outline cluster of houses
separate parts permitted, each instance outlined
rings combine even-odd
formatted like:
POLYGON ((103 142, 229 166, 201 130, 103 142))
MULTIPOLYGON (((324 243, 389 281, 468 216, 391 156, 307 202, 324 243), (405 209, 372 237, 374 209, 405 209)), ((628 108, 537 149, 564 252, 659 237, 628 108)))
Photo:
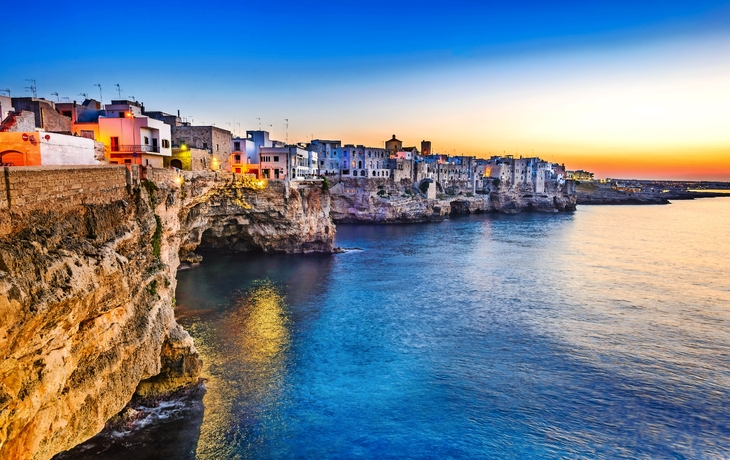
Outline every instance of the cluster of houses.
POLYGON ((177 115, 159 111, 147 111, 142 103, 129 100, 114 100, 104 105, 93 99, 86 99, 80 105, 75 102, 58 103, 35 97, 12 98, 0 96, 0 163, 5 166, 25 166, 87 164, 134 164, 143 166, 187 170, 210 170, 252 175, 271 180, 294 181, 316 180, 323 176, 336 181, 348 178, 379 180, 385 179, 395 184, 418 185, 424 181, 433 182, 443 191, 451 188, 476 193, 486 190, 490 185, 528 186, 537 193, 544 192, 550 184, 559 184, 570 177, 564 166, 534 158, 495 157, 484 159, 473 156, 451 156, 433 153, 430 141, 422 141, 420 147, 406 146, 394 135, 380 147, 346 144, 338 140, 313 139, 310 143, 289 144, 271 139, 267 130, 246 131, 246 137, 234 136, 230 131, 214 126, 197 126, 177 115))

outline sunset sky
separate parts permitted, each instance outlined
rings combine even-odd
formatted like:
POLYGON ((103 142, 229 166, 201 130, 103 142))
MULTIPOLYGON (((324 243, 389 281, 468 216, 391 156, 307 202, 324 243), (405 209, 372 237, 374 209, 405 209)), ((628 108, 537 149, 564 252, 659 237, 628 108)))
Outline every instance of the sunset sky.
MULTIPOLYGON (((502 2, 428 1, 307 2, 265 1, 158 2, 152 5, 137 0, 111 3, 96 2, 44 3, 33 7, 34 20, 12 20, 13 47, 6 43, 0 56, 0 90, 10 89, 13 96, 28 95, 26 78, 36 78, 39 96, 54 100, 53 92, 80 102, 82 92, 98 99, 101 82, 104 102, 119 98, 114 85, 120 83, 123 98, 135 97, 149 109, 181 114, 196 124, 211 124, 242 133, 259 127, 271 130, 274 138, 285 140, 285 119, 289 118, 289 140, 304 142, 313 136, 380 147, 393 133, 410 146, 428 138, 437 152, 488 156, 492 154, 535 155, 565 164, 570 169, 587 169, 602 177, 623 177, 730 180, 730 3, 709 1, 502 2)), ((3 7, 6 19, 29 14, 20 1, 3 7)))

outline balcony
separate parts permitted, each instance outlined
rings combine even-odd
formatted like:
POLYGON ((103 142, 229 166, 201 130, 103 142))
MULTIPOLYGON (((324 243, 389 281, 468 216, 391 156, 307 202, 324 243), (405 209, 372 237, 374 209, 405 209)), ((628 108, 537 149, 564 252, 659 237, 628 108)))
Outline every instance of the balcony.
POLYGON ((160 151, 158 146, 142 145, 111 145, 111 152, 116 153, 139 153, 143 152, 148 153, 159 153, 160 151))

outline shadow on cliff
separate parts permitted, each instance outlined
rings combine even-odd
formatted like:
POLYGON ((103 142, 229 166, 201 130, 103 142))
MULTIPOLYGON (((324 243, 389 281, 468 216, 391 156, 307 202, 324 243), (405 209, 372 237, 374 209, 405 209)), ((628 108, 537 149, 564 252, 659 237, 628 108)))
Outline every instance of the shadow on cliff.
POLYGON ((92 438, 68 451, 56 455, 52 460, 81 460, 102 458, 106 460, 129 460, 131 454, 135 460, 154 460, 161 459, 194 460, 200 435, 204 412, 204 408, 202 399, 205 392, 203 386, 176 399, 156 403, 158 407, 147 407, 143 405, 133 405, 138 410, 144 412, 145 416, 127 424, 124 431, 118 431, 119 428, 109 422, 103 431, 92 438))

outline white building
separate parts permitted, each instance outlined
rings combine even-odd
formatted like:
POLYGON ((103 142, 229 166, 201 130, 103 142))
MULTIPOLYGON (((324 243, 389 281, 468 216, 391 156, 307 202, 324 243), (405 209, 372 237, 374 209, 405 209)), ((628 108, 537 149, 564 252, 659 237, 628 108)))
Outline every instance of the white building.
POLYGON ((123 100, 125 101, 115 101, 105 106, 105 114, 98 117, 98 123, 97 140, 105 144, 110 163, 115 164, 136 164, 163 168, 163 157, 168 157, 172 155, 171 142, 171 127, 164 122, 142 115, 142 105, 136 102, 123 100))
POLYGON ((309 149, 301 148, 304 146, 288 146, 286 147, 263 147, 259 148, 259 166, 261 173, 261 177, 270 179, 279 180, 295 181, 311 178, 317 175, 318 171, 318 155, 316 151, 309 149))
POLYGON ((0 122, 6 119, 10 112, 14 110, 12 106, 12 101, 10 97, 4 96, 0 96, 0 122))

